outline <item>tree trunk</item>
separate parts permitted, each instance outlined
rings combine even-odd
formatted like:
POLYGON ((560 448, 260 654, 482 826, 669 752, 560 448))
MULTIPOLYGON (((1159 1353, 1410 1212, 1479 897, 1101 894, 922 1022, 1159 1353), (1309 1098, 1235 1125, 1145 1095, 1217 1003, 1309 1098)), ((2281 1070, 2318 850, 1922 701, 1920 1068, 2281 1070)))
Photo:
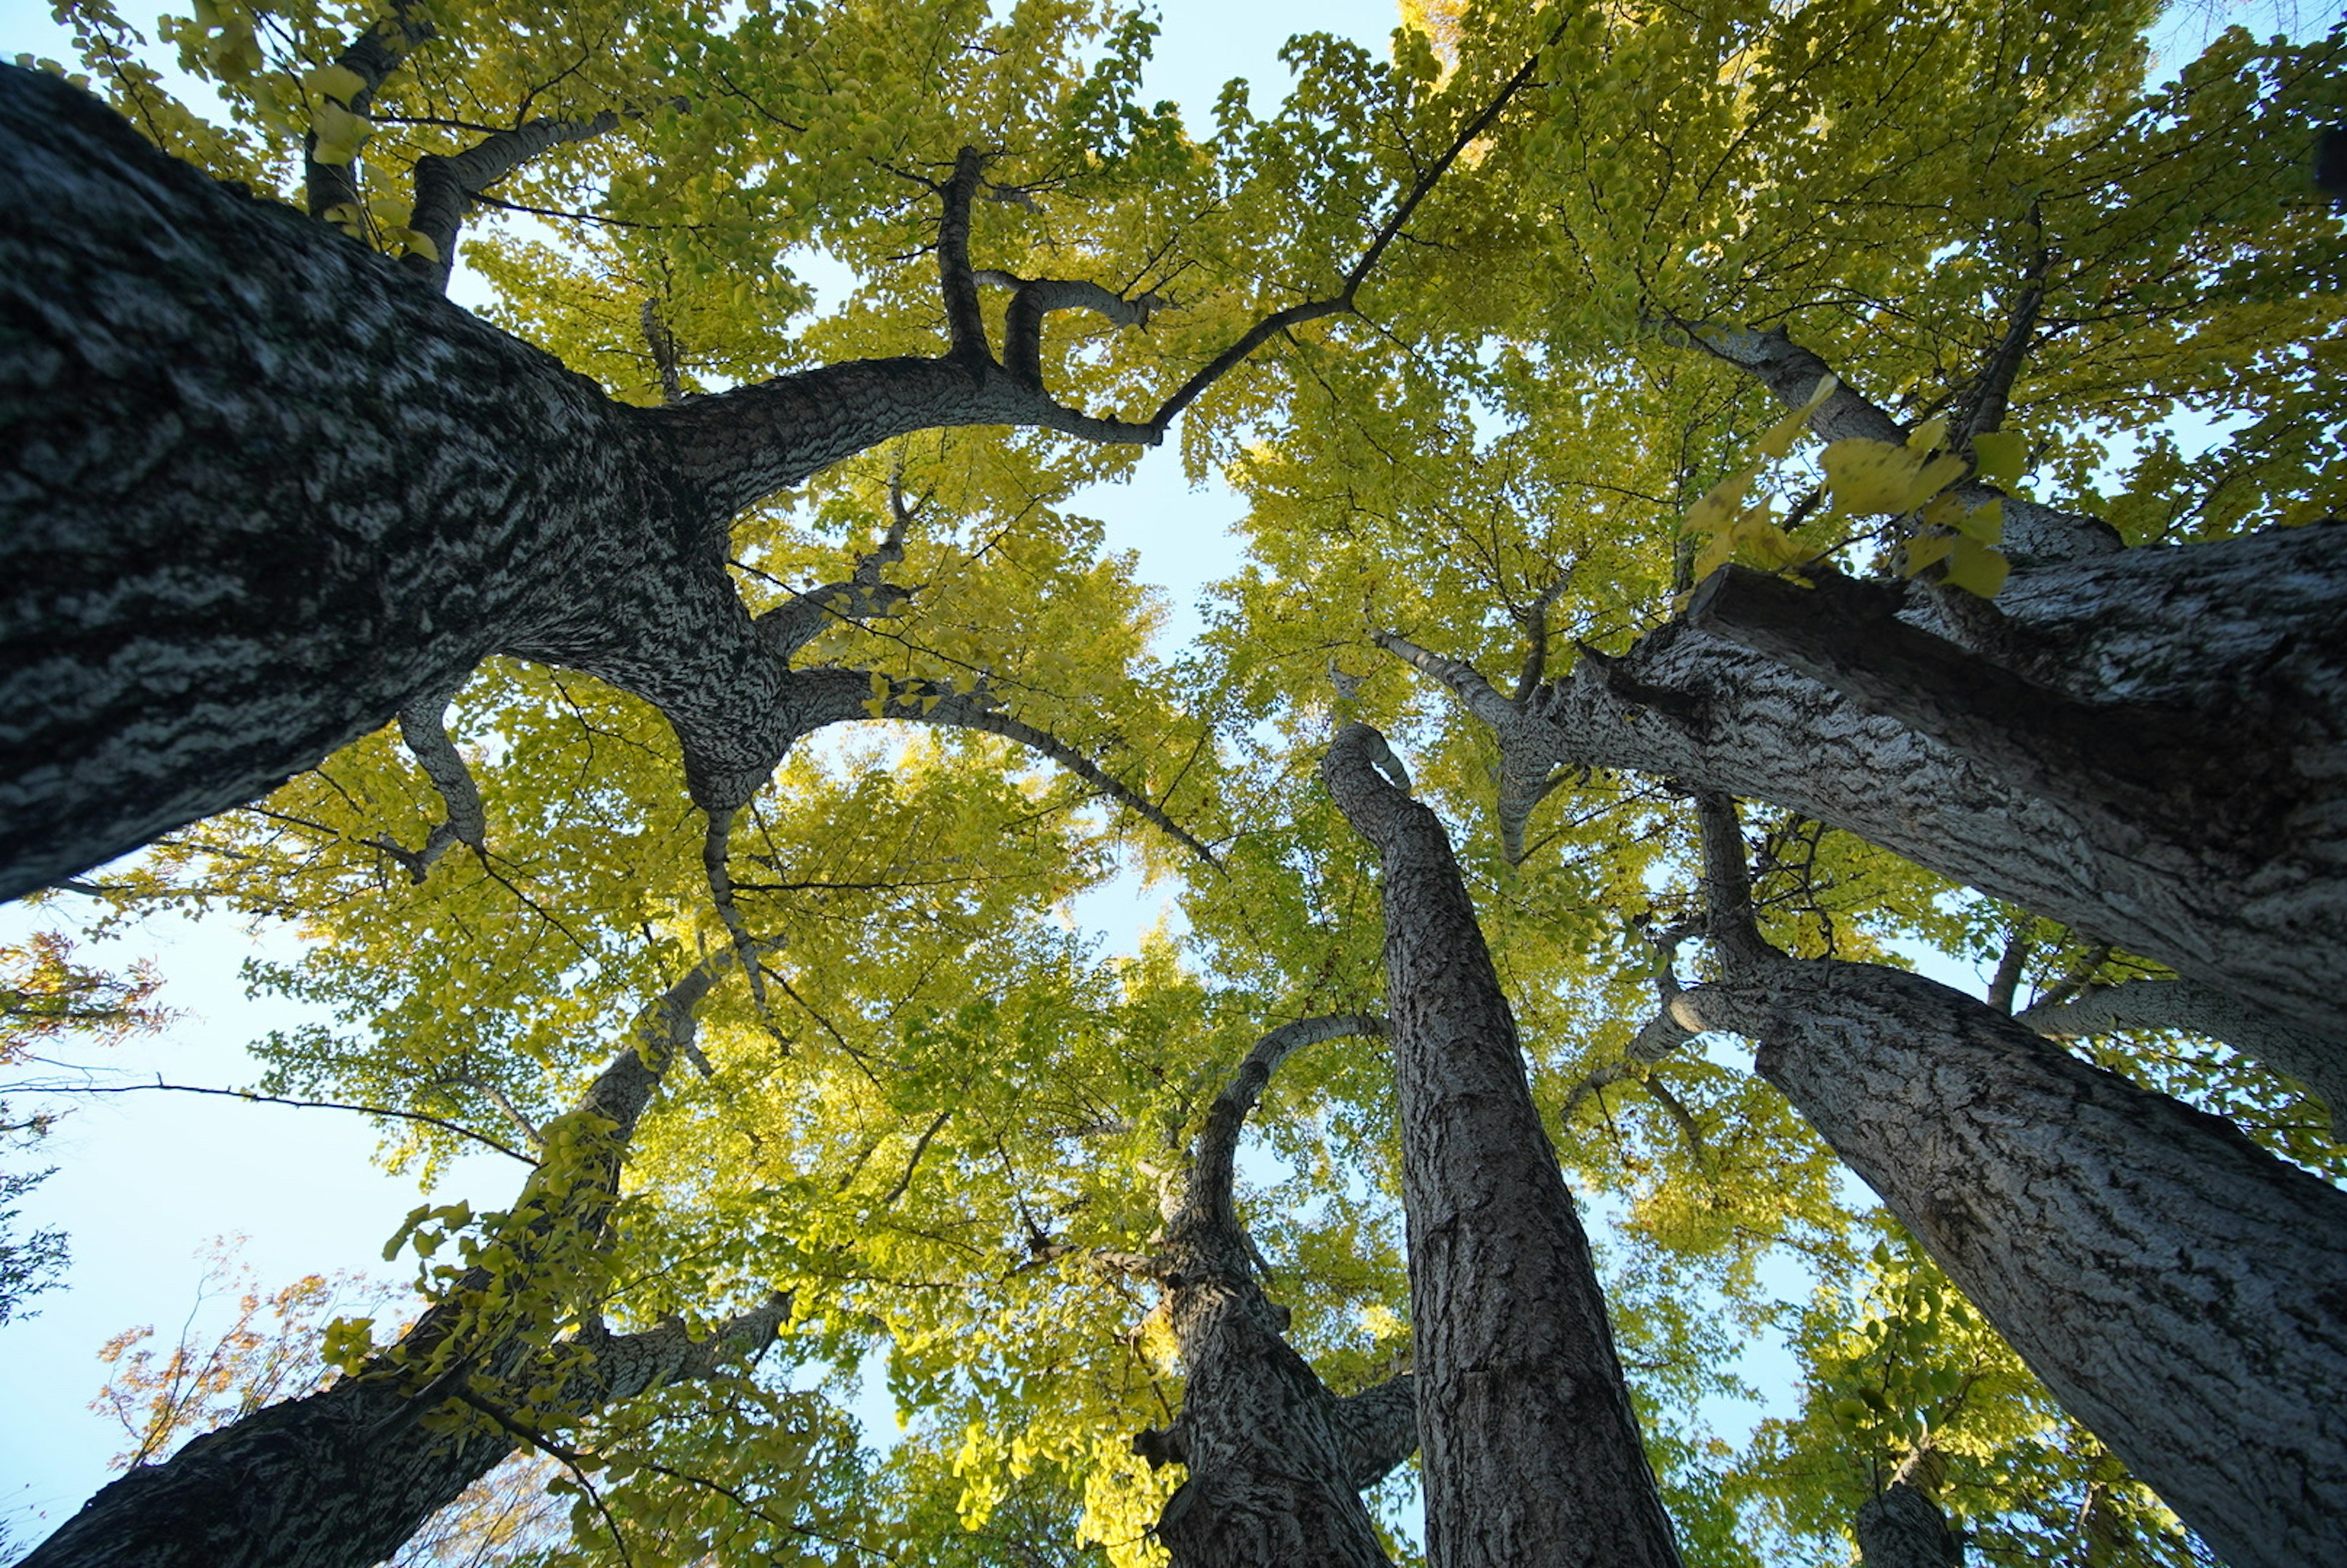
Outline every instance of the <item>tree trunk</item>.
POLYGON ((2347 1194, 2260 1151, 2228 1124, 2078 1061, 1985 1004, 1911 974, 1853 963, 1768 958, 1734 963, 1727 979, 1686 993, 1704 1027, 1731 1030, 1758 1040, 1758 1067, 1878 1194, 2060 1400, 2235 1568, 2347 1561, 2347 1194))
MULTIPOLYGON (((361 1376, 273 1406, 192 1440, 163 1464, 138 1467, 104 1489, 20 1563, 20 1568, 368 1568, 392 1556, 427 1521, 514 1450, 516 1437, 476 1423, 455 1430, 430 1429, 420 1418, 448 1406, 432 1393, 361 1376)), ((709 1375, 764 1346, 789 1308, 775 1301, 695 1345, 681 1322, 609 1339, 598 1348, 591 1385, 575 1383, 569 1396, 581 1403, 613 1403, 670 1382, 709 1375)))
POLYGON ((1861 1506, 1854 1521, 1861 1555, 1860 1568, 1961 1568, 1964 1555, 1960 1540, 1950 1531, 1941 1511, 1927 1495, 1905 1481, 1893 1481, 1888 1488, 1861 1506))
POLYGON ((1510 776, 1521 782, 1583 764, 1637 771, 1792 808, 1942 873, 2264 1006, 2332 1039, 2347 1032, 2347 528, 2321 527, 2173 548, 2147 547, 2016 573, 1990 612, 1923 601, 1908 613, 1948 634, 1950 657, 1977 657, 2074 702, 2127 704, 2137 716, 2170 709, 2197 725, 2238 727, 2241 748, 2219 760, 2247 769, 2265 758, 2263 833, 2245 840, 2176 825, 2157 833, 2088 790, 2052 791, 2015 756, 1987 757, 1955 743, 1980 716, 1910 701, 1850 672, 1845 690, 1706 632, 1675 624, 1645 638, 1621 659, 1585 658, 1573 674, 1512 702, 1469 669, 1389 636, 1387 645, 1443 681, 1499 731, 1510 776))
POLYGON ((1277 1062, 1301 1045, 1344 1035, 1383 1032, 1376 1019, 1350 1016, 1301 1020, 1274 1031, 1260 1042, 1209 1112, 1181 1198, 1170 1206, 1161 1260, 1168 1311, 1186 1373, 1182 1411, 1170 1431, 1136 1440, 1139 1451, 1184 1462, 1190 1476, 1167 1504, 1157 1529, 1177 1568, 1293 1568, 1298 1564, 1378 1568, 1389 1563, 1358 1493, 1408 1458, 1418 1446, 1410 1377, 1406 1374, 1348 1399, 1337 1397, 1286 1341, 1286 1314, 1266 1298, 1255 1276, 1251 1246, 1232 1206, 1233 1163, 1239 1131, 1277 1062))
POLYGON ((1382 862, 1387 979, 1403 1132, 1403 1167, 1430 1563, 1436 1568, 1535 1568, 1600 1563, 1676 1568, 1677 1554, 1624 1381, 1588 1245, 1530 1094, 1515 1028, 1440 819, 1408 795, 1399 764, 1374 729, 1348 724, 1322 765, 1332 795, 1382 862))
MULTIPOLYGON (((458 1400, 477 1380, 491 1390, 528 1386, 554 1347, 496 1337, 464 1345, 450 1372, 423 1381, 415 1368, 451 1336, 472 1339, 462 1308, 445 1304, 428 1310, 399 1344, 414 1359, 390 1355, 312 1395, 273 1405, 192 1440, 163 1463, 138 1468, 102 1490, 23 1562, 26 1568, 368 1568, 394 1553, 428 1519, 513 1450, 518 1438, 501 1423, 487 1430, 458 1400), (436 1430, 425 1417, 466 1417, 457 1430, 436 1430)), ((571 1137, 549 1140, 583 1145, 586 1167, 549 1183, 545 1167, 526 1184, 509 1236, 522 1254, 568 1230, 594 1237, 607 1215, 626 1144, 672 1058, 692 1040, 696 1006, 734 957, 729 952, 702 963, 638 1018, 631 1038, 565 1119, 579 1123, 571 1137)), ((616 1337, 591 1320, 564 1349, 586 1346, 592 1358, 566 1379, 559 1407, 589 1410, 681 1379, 705 1378, 763 1349, 790 1309, 779 1295, 695 1341, 681 1320, 616 1337)), ((456 1294, 480 1293, 494 1282, 486 1269, 474 1269, 456 1294)), ((508 1291, 527 1291, 529 1262, 525 1255, 508 1291)))
POLYGON ((1154 442, 1163 428, 1086 418, 975 352, 844 363, 652 410, 620 405, 553 359, 451 305, 409 271, 291 210, 220 184, 157 151, 97 100, 46 75, 0 67, 0 900, 72 875, 197 817, 248 801, 501 652, 584 670, 655 704, 679 732, 694 802, 714 811, 740 805, 767 779, 791 733, 784 661, 755 627, 725 573, 728 529, 740 509, 844 457, 909 431, 956 425, 1043 425, 1088 440, 1154 442))

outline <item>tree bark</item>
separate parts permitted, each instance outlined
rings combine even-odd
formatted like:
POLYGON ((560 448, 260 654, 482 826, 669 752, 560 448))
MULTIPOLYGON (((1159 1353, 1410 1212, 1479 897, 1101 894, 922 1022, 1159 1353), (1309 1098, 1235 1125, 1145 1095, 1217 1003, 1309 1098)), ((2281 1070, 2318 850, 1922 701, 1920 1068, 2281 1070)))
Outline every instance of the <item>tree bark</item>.
POLYGON ((1166 1434, 1147 1434, 1135 1447, 1184 1462, 1190 1474, 1164 1509, 1157 1532, 1177 1568, 1288 1568, 1306 1563, 1340 1568, 1379 1568, 1389 1563, 1358 1493, 1410 1456, 1418 1442, 1409 1374, 1345 1399, 1334 1394, 1286 1341, 1286 1314, 1267 1299, 1256 1278, 1251 1246, 1232 1206, 1233 1162, 1240 1128, 1279 1061, 1301 1045, 1344 1035, 1384 1032, 1375 1018, 1348 1016, 1301 1020, 1274 1031, 1259 1043, 1209 1112, 1181 1198, 1170 1206, 1161 1259, 1168 1311, 1186 1374, 1182 1412, 1166 1434))
POLYGON ((1860 1568, 1961 1568, 1964 1555, 1961 1542, 1950 1530, 1940 1509, 1923 1491, 1900 1479, 1860 1507, 1854 1522, 1861 1555, 1860 1568))
POLYGON ((917 428, 1038 424, 1092 440, 1153 442, 1163 428, 1087 418, 989 360, 900 358, 840 364, 655 410, 620 405, 553 359, 451 305, 411 272, 292 210, 219 184, 155 150, 98 101, 46 75, 0 68, 0 899, 21 895, 265 791, 427 695, 453 691, 483 657, 500 652, 581 669, 654 703, 678 730, 696 804, 737 807, 768 778, 790 732, 785 661, 760 636, 724 571, 727 533, 738 510, 849 455, 917 428))
MULTIPOLYGON (((1676 623, 1645 637, 1621 658, 1585 657, 1573 673, 1512 702, 1467 667, 1388 634, 1386 645, 1446 683, 1498 731, 1517 788, 1561 765, 1598 765, 1659 774, 1701 788, 1770 801, 1865 838, 1920 864, 2270 1009, 2328 1038, 2347 1032, 2347 528, 2317 527, 2174 548, 2140 548, 2014 573, 1991 620, 1932 623, 1971 639, 1970 650, 2067 701, 2175 709, 2224 733, 2228 723, 2261 741, 2254 753, 2270 759, 2269 829, 2251 844, 2174 825, 2160 831, 2077 790, 2048 795, 2024 772, 1980 756, 1781 662, 1676 623)), ((1919 622, 1942 613, 1928 601, 1906 613, 1919 622)))
POLYGON ((2052 1391, 2234 1568, 2347 1561, 2347 1194, 2260 1151, 2228 1124, 2078 1061, 1983 1003, 1911 974, 1857 963, 1747 958, 1683 999, 1705 1027, 1730 1030, 1759 1041, 1757 1065, 1906 1225, 2052 1391))
MULTIPOLYGON (((509 1428, 469 1419, 453 1430, 425 1424, 426 1416, 467 1416, 462 1404, 477 1377, 487 1389, 527 1385, 555 1347, 483 1336, 446 1303, 426 1312, 390 1355, 310 1396, 278 1403, 191 1441, 163 1463, 138 1468, 104 1488, 23 1562, 26 1568, 368 1568, 395 1553, 427 1520, 515 1450, 518 1438, 509 1428), (415 1368, 458 1339, 450 1371, 425 1378, 415 1368)), ((565 1119, 580 1122, 587 1166, 549 1185, 545 1171, 531 1178, 514 1211, 519 1252, 565 1228, 591 1239, 599 1234, 614 1195, 625 1145, 673 1057, 691 1043, 696 1006, 733 958, 729 952, 701 964, 639 1018, 632 1037, 565 1119)), ((592 1357, 565 1379, 561 1406, 589 1410, 678 1380, 708 1378, 760 1352, 789 1313, 788 1298, 775 1295, 696 1342, 681 1320, 616 1337, 591 1319, 565 1348, 585 1347, 592 1357)), ((474 1269, 457 1294, 491 1285, 487 1270, 474 1269)))
POLYGON ((1430 1563, 1436 1568, 1525 1568, 1604 1563, 1676 1568, 1679 1559, 1630 1404, 1586 1239, 1530 1093, 1515 1028, 1440 820, 1406 794, 1407 781, 1378 732, 1355 723, 1337 734, 1322 773, 1345 815, 1376 849, 1382 866, 1387 979, 1403 1132, 1403 1167, 1430 1563))

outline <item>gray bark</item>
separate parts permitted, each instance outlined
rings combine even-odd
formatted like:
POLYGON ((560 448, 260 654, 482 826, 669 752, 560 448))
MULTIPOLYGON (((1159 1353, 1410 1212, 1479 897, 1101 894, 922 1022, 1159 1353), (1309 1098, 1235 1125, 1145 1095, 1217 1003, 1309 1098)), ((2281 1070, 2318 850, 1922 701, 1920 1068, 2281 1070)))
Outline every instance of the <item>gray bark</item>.
POLYGON ((1908 612, 1967 638, 1952 653, 1989 660, 2063 700, 2173 710, 2223 734, 2229 722, 2256 743, 2234 761, 2267 760, 2265 836, 2251 841, 2116 810, 2088 789, 2045 791, 2043 774, 1963 749, 1953 725, 1908 705, 1898 714, 1719 637, 1675 624, 1647 636, 1618 660, 1586 656, 1571 674, 1512 701, 1467 667, 1388 635, 1386 645, 1445 682, 1498 731, 1511 776, 1532 780, 1566 764, 1641 771, 1786 806, 1876 843, 1932 869, 2254 1001, 2326 1036, 2347 1038, 2347 528, 2311 528, 2180 547, 2136 548, 2014 573, 1990 621, 1954 626, 1933 602, 1908 612))
POLYGON ((1861 1568, 1961 1568, 1964 1555, 1960 1539, 1950 1530, 1941 1511, 1926 1494, 1905 1481, 1894 1481, 1884 1491, 1861 1506, 1854 1521, 1861 1555, 1861 1568))
POLYGON ((1233 1205, 1234 1158, 1241 1127, 1278 1062, 1298 1047, 1340 1036, 1382 1034, 1382 1020, 1358 1015, 1299 1020, 1270 1033, 1256 1046, 1208 1112, 1181 1196, 1170 1204, 1160 1261, 1168 1312, 1186 1372, 1183 1409, 1168 1433, 1145 1435, 1137 1449, 1186 1464, 1189 1477, 1165 1506, 1157 1532, 1178 1568, 1286 1568, 1304 1563, 1378 1568, 1389 1562, 1358 1493, 1407 1459, 1418 1445, 1411 1378, 1408 1373, 1351 1398, 1338 1398, 1286 1342, 1286 1314, 1266 1297, 1256 1278, 1252 1248, 1233 1205))
POLYGON ((1586 1238, 1531 1096, 1515 1028, 1440 819, 1408 795, 1400 768, 1375 730, 1348 724, 1332 743, 1322 774, 1346 817, 1375 847, 1383 869, 1387 985, 1403 1131, 1403 1167, 1430 1563, 1436 1568, 1533 1568, 1548 1564, 1671 1565, 1679 1560, 1628 1398, 1586 1238))
MULTIPOLYGON (((193 1440, 163 1463, 138 1468, 102 1490, 23 1562, 26 1568, 366 1568, 392 1555, 423 1523, 515 1450, 519 1438, 505 1424, 436 1432, 422 1420, 478 1388, 494 1399, 500 1386, 527 1386, 549 1347, 483 1335, 446 1304, 429 1310, 402 1338, 397 1351, 312 1395, 273 1405, 193 1440), (451 1371, 426 1378, 415 1368, 454 1348, 451 1371)), ((673 1057, 690 1047, 696 1006, 733 957, 726 953, 702 964, 640 1017, 631 1038, 574 1108, 609 1128, 589 1142, 589 1168, 548 1194, 534 1175, 514 1210, 519 1250, 560 1233, 598 1235, 614 1196, 627 1142, 673 1057)), ((589 1410, 676 1381, 710 1377, 758 1355, 790 1312, 787 1298, 775 1295, 696 1343, 680 1320, 619 1336, 590 1320, 570 1343, 591 1350, 591 1359, 566 1380, 561 1404, 572 1410, 589 1410)), ((476 1269, 459 1289, 479 1291, 491 1276, 476 1269)))
POLYGON ((551 358, 477 320, 397 264, 285 208, 246 196, 160 154, 89 96, 39 74, 0 67, 0 897, 15 897, 112 856, 197 817, 249 800, 501 653, 580 668, 654 703, 678 730, 694 801, 717 811, 739 805, 769 776, 791 732, 788 666, 754 626, 724 572, 727 530, 739 509, 849 455, 917 428, 1036 424, 1092 440, 1154 442, 1163 429, 1078 415, 979 353, 847 363, 650 411, 619 405, 551 358))
POLYGON ((1985 1004, 1914 975, 1865 965, 1746 955, 1723 980, 1690 989, 1684 1002, 1705 1024, 1758 1040, 1758 1066, 1895 1213, 2059 1399, 2235 1568, 2347 1560, 2347 1194, 2256 1148, 2228 1124, 2078 1061, 1985 1004))
POLYGON ((2019 1014, 2016 1020, 2048 1039, 2066 1041, 2120 1029, 2175 1030, 2218 1040, 2253 1061, 2294 1080, 2322 1101, 2331 1116, 2335 1136, 2347 1143, 2347 1048, 2339 1040, 2314 1034, 2229 993, 2195 981, 2145 979, 2106 988, 2092 988, 2068 1002, 2034 1007, 2019 1014))

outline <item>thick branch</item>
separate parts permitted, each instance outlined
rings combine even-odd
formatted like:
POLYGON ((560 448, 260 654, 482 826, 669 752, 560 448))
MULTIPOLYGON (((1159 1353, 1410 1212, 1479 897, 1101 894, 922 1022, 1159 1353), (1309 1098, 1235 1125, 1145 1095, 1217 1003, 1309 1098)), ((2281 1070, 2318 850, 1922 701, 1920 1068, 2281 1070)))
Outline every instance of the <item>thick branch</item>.
MULTIPOLYGON (((1466 662, 1435 654, 1393 631, 1376 634, 1379 646, 1447 685, 1468 711, 1491 725, 1501 755, 1495 818, 1507 863, 1520 866, 1527 856, 1526 836, 1532 814, 1568 775, 1556 768, 1553 744, 1524 721, 1524 687, 1515 698, 1505 696, 1466 662)), ((1533 670, 1546 666, 1545 594, 1536 638, 1523 674, 1538 688, 1533 670)))
POLYGON ((2137 979, 2113 987, 2090 989, 2071 1001, 2035 1005, 2018 1015, 2017 1021, 2046 1038, 2065 1041, 2124 1029, 2175 1030, 2219 1041, 2243 1055, 2299 1082, 2321 1099, 2331 1112, 2334 1135, 2347 1143, 2347 1045, 2301 1027, 2243 998, 2190 979, 2137 979))
POLYGON ((397 717, 405 743, 441 797, 446 815, 431 829, 425 843, 418 850, 408 851, 387 834, 369 841, 398 860, 417 885, 425 881, 433 865, 451 847, 461 843, 478 853, 486 850, 486 815, 477 786, 446 729, 445 713, 454 690, 433 692, 404 707, 397 717))
MULTIPOLYGON (((374 23, 353 41, 334 63, 354 73, 363 84, 343 104, 354 116, 367 114, 374 93, 414 49, 435 36, 435 25, 416 15, 415 0, 393 0, 392 14, 374 23)), ((362 200, 352 163, 321 163, 307 156, 317 148, 313 131, 305 138, 304 176, 306 210, 313 218, 322 219, 333 208, 356 205, 362 200)))
POLYGON ((1182 1209, 1216 1225, 1237 1225, 1233 1199, 1235 1153, 1244 1125, 1273 1073, 1290 1053, 1309 1045, 1349 1035, 1382 1039, 1387 1031, 1384 1019, 1368 1013, 1317 1017, 1290 1022, 1265 1035, 1252 1049, 1212 1105, 1194 1151, 1192 1166, 1182 1201, 1182 1209))
POLYGON ((884 581, 885 569, 904 559, 906 531, 914 515, 892 487, 892 516, 889 528, 873 550, 860 557, 848 579, 818 587, 756 617, 757 633, 777 655, 786 659, 796 653, 834 620, 863 621, 892 616, 912 599, 916 590, 884 581))
POLYGON ((1152 292, 1130 299, 1093 282, 1054 279, 1022 280, 1009 272, 989 270, 973 274, 979 285, 1010 287, 1014 293, 1006 313, 1003 365, 1015 376, 1040 389, 1042 384, 1040 338, 1045 316, 1070 310, 1090 310, 1119 327, 1144 326, 1153 312, 1165 307, 1167 301, 1152 292))
POLYGON ((1887 716, 1970 757, 2022 793, 2136 821, 2150 837, 2193 833, 2250 851, 2270 841, 2278 808, 2269 784, 2290 772, 2239 715, 2221 726, 2184 712, 2117 702, 2087 703, 2047 689, 1897 618, 1904 595, 1899 587, 1819 573, 1809 589, 1755 569, 1729 565, 1706 579, 1686 609, 1687 623, 1779 661, 1843 694, 1865 712, 1887 716))
POLYGON ((542 118, 485 138, 462 153, 448 156, 427 154, 416 159, 414 177, 414 205, 408 227, 428 239, 436 253, 428 256, 411 248, 403 264, 444 292, 453 268, 459 230, 477 197, 524 164, 555 148, 600 136, 620 125, 621 115, 610 108, 585 120, 542 118))
POLYGON ((971 266, 969 252, 971 205, 979 185, 985 159, 978 150, 965 146, 958 154, 952 174, 939 190, 943 210, 938 230, 938 265, 949 339, 948 358, 977 377, 995 366, 980 309, 978 282, 971 266))
MULTIPOLYGON (((1793 343, 1780 328, 1766 332, 1710 323, 1679 323, 1696 345, 1758 378, 1788 408, 1802 407, 1830 369, 1817 354, 1793 343)), ((2122 542, 2106 523, 2087 514, 2066 513, 2009 495, 1975 480, 1956 485, 1954 493, 1976 507, 1994 498, 2003 501, 2006 543, 2016 556, 2046 562, 2116 551, 2122 542)), ((1910 432, 1896 420, 1841 379, 1834 393, 1809 418, 1810 428, 1827 441, 1858 437, 1903 446, 1910 432)))
POLYGON ((1332 1418, 1345 1443, 1352 1486, 1362 1491, 1376 1484, 1414 1454, 1419 1446, 1415 1376, 1404 1371, 1358 1393, 1337 1399, 1332 1418))

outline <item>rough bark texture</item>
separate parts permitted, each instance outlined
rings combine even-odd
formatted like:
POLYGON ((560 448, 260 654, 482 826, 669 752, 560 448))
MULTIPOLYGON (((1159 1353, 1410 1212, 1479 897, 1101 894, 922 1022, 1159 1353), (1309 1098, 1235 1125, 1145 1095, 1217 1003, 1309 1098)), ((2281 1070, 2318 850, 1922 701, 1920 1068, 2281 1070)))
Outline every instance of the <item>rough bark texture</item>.
MULTIPOLYGON (((138 1468, 106 1487, 23 1562, 26 1568, 365 1568, 393 1554, 423 1523, 514 1450, 516 1436, 474 1420, 456 1430, 433 1430, 422 1418, 466 1413, 452 1400, 472 1385, 525 1384, 547 1347, 496 1340, 462 1346, 452 1372, 424 1380, 395 1355, 311 1395, 272 1406, 192 1441, 162 1463, 138 1468)), ((606 1125, 583 1172, 549 1202, 534 1175, 515 1208, 524 1236, 569 1225, 595 1235, 609 1210, 626 1143, 674 1055, 690 1046, 695 1007, 733 958, 728 953, 701 965, 639 1018, 632 1038, 585 1093, 572 1114, 606 1125)), ((589 1409, 680 1379, 711 1377, 733 1363, 755 1358, 790 1311, 787 1298, 776 1295, 696 1343, 680 1320, 619 1336, 590 1321, 575 1339, 593 1352, 584 1369, 569 1375, 562 1403, 589 1409)), ((432 1308, 402 1338, 400 1349, 421 1358, 466 1327, 448 1306, 432 1308)), ((478 1269, 460 1285, 477 1290, 490 1282, 478 1269)))
POLYGON ((261 793, 424 698, 454 690, 485 655, 505 653, 585 670, 655 704, 678 730, 694 802, 715 811, 739 806, 769 775, 793 732, 785 659, 760 634, 724 572, 727 530, 739 509, 847 456, 916 428, 987 424, 1040 425, 1093 440, 1153 442, 1163 427, 1090 419, 979 354, 846 363, 649 411, 614 404, 584 377, 442 300, 425 278, 289 209, 241 193, 160 154, 89 96, 39 74, 0 67, 0 898, 15 897, 261 793))
POLYGON ((1399 1095, 1429 1560, 1437 1568, 1532 1568, 1551 1564, 1675 1565, 1679 1561, 1622 1375, 1587 1242, 1530 1094, 1515 1029, 1440 820, 1406 794, 1407 782, 1377 731, 1350 724, 1335 740, 1322 771, 1337 804, 1376 849, 1383 868, 1387 982, 1399 1095))
POLYGON ((1963 1559, 1963 1543, 1949 1529, 1940 1509, 1922 1491, 1904 1481, 1896 1481, 1860 1508, 1854 1521, 1861 1555, 1861 1568, 1961 1568, 1963 1559))
POLYGON ((2188 980, 2136 980, 2114 987, 2092 989, 2072 1000, 2056 1005, 2033 1007, 2018 1016, 2016 1020, 2046 1038, 2065 1041, 2120 1029, 2175 1030, 2219 1040, 2244 1056, 2292 1079, 2321 1099, 2330 1112, 2335 1135, 2347 1142, 2347 1044, 2299 1028, 2270 1011, 2213 987, 2188 980))
POLYGON ((1189 1476, 1163 1510, 1158 1533, 1179 1568, 1290 1568, 1304 1563, 1372 1568, 1389 1563, 1358 1494, 1414 1452, 1418 1442, 1409 1373, 1347 1399, 1335 1395, 1286 1341, 1286 1313, 1266 1298, 1256 1278, 1251 1246, 1232 1206, 1233 1161, 1241 1127, 1278 1061, 1300 1046, 1345 1035, 1381 1033, 1376 1018, 1346 1016, 1302 1020, 1265 1037, 1211 1109, 1180 1199, 1170 1204, 1161 1260, 1168 1311, 1186 1373, 1183 1409, 1173 1427, 1148 1448, 1185 1463, 1189 1476))
POLYGON ((2080 1062, 1986 1005, 1912 974, 1858 964, 1774 958, 1737 963, 1728 979, 1686 993, 1703 1023, 1758 1040, 1758 1066, 1896 1214, 2054 1393, 2234 1568, 2347 1561, 2347 1194, 2263 1153, 2224 1122, 2080 1062))
POLYGON ((1684 625, 1663 628, 1616 660, 1586 656, 1572 674, 1511 701, 1466 667, 1389 635, 1386 645, 1447 683, 1499 733, 1511 777, 1537 780, 1557 766, 1589 764, 1634 770, 1788 806, 2079 930, 2148 956, 2332 1038, 2347 1038, 2347 528, 2319 527, 2180 547, 2133 548, 2014 574, 1992 620, 1954 626, 1941 604, 1918 602, 1907 616, 1967 638, 1963 646, 2069 700, 2161 707, 2256 734, 2277 773, 2265 782, 2279 804, 2264 842, 2250 845, 2182 829, 2154 835, 2143 822, 2075 795, 2051 799, 2020 777, 1771 659, 1684 625))

